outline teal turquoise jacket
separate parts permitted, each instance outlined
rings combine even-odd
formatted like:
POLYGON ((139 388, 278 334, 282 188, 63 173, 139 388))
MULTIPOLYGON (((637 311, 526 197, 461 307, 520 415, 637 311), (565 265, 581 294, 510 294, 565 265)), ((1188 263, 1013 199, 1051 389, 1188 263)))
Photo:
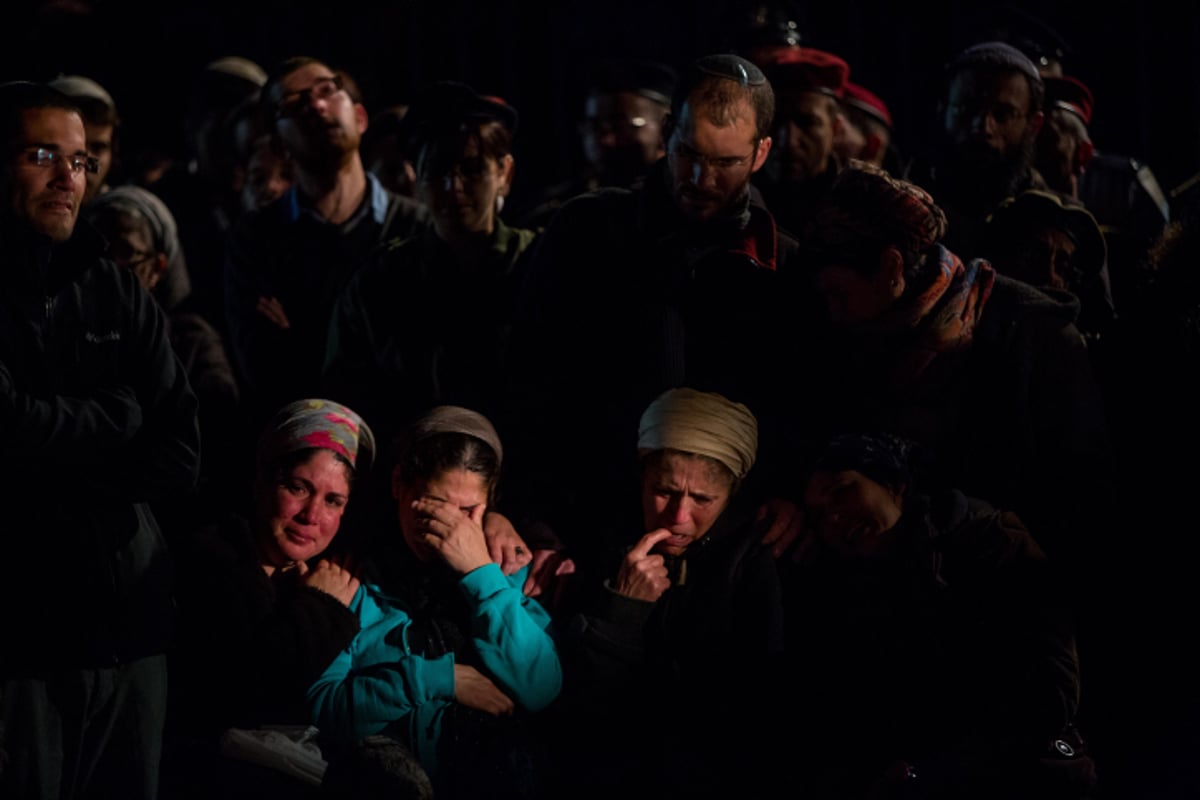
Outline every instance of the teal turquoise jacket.
MULTIPOLYGON (((455 701, 454 654, 429 659, 414 653, 409 646, 408 628, 415 623, 406 608, 373 585, 363 585, 349 607, 359 618, 361 630, 349 646, 341 652, 307 692, 314 723, 331 739, 347 744, 373 734, 392 733, 411 743, 420 762, 431 774, 436 767, 436 751, 444 716, 455 701)), ((548 706, 559 694, 562 681, 560 661, 550 632, 551 618, 536 600, 526 597, 521 590, 528 567, 507 578, 496 564, 485 565, 462 577, 459 585, 472 609, 470 634, 484 673, 522 709, 536 712, 548 706)))

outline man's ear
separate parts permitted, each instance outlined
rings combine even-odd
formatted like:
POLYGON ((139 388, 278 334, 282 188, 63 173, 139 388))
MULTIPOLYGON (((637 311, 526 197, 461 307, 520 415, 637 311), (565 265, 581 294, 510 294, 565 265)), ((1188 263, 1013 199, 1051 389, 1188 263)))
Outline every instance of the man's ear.
POLYGON ((515 163, 512 154, 506 154, 501 159, 499 163, 500 179, 501 185, 499 195, 506 196, 509 194, 515 170, 515 163))
POLYGON ((861 160, 873 163, 881 163, 882 159, 882 155, 885 151, 884 140, 882 136, 876 133, 870 133, 865 136, 864 144, 860 158, 861 160))
POLYGON ((360 103, 355 103, 354 106, 357 130, 360 135, 364 133, 367 129, 369 121, 369 116, 364 106, 360 103))
POLYGON ((772 144, 772 138, 768 136, 760 139, 756 147, 753 164, 751 172, 757 172, 764 164, 770 151, 772 144))
POLYGON ((895 298, 902 296, 906 287, 903 258, 897 247, 889 246, 883 250, 880 256, 880 277, 887 285, 889 293, 895 298))
POLYGON ((1094 155, 1094 146, 1092 142, 1087 140, 1079 140, 1076 146, 1074 168, 1077 173, 1081 173, 1091 161, 1094 155))
POLYGON ((165 274, 168 264, 167 256, 163 253, 159 252, 141 264, 136 266, 134 270, 139 280, 148 291, 154 289, 165 274))
POLYGON ((668 144, 674 130, 675 124, 675 119, 671 113, 667 112, 662 121, 660 128, 660 146, 664 153, 668 148, 668 144))
POLYGON ((1029 121, 1030 137, 1036 137, 1040 131, 1045 121, 1045 114, 1040 110, 1029 116, 1029 121))

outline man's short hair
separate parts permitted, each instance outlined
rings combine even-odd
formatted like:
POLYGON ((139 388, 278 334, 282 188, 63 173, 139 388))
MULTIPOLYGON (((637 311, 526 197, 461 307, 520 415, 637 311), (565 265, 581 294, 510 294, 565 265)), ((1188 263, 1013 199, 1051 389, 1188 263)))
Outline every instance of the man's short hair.
POLYGON ((61 109, 79 114, 82 120, 83 115, 77 103, 69 96, 45 84, 26 81, 15 81, 0 84, 0 141, 6 147, 11 145, 22 132, 22 116, 27 111, 48 108, 61 109))
POLYGON ((308 65, 315 64, 328 67, 326 63, 314 57, 308 56, 292 56, 274 65, 267 73, 267 78, 261 89, 261 100, 273 109, 279 100, 280 84, 288 75, 308 65))
POLYGON ((1041 111, 1045 93, 1045 86, 1037 67, 1025 54, 1012 45, 998 41, 990 41, 974 45, 962 51, 950 61, 946 68, 945 92, 948 92, 950 86, 958 75, 967 71, 978 73, 1013 73, 1023 75, 1029 87, 1030 105, 1026 111, 1030 116, 1041 111))
POLYGON ((685 104, 689 104, 694 111, 703 107, 706 115, 719 125, 732 124, 737 107, 743 100, 749 103, 755 114, 756 138, 761 139, 769 136, 775 114, 775 96, 771 85, 761 70, 751 62, 736 55, 724 54, 707 56, 693 62, 684 72, 672 96, 671 109, 672 118, 677 121, 685 104))

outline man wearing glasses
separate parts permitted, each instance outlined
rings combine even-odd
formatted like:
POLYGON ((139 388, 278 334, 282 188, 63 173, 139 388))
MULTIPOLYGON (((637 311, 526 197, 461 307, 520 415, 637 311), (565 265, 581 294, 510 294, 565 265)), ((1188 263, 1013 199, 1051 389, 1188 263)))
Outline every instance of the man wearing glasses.
POLYGON ((582 551, 584 561, 604 559, 595 549, 615 546, 602 532, 581 531, 577 520, 595 518, 594 509, 571 508, 569 499, 620 496, 629 467, 627 438, 647 404, 667 388, 685 386, 718 393, 749 405, 765 427, 771 424, 772 405, 790 394, 772 382, 783 373, 779 347, 789 338, 779 329, 784 319, 797 320, 804 312, 794 308, 785 313, 778 269, 794 253, 795 240, 781 230, 749 181, 767 159, 774 108, 773 89, 759 68, 742 57, 721 54, 700 58, 681 73, 663 129, 664 155, 636 188, 605 188, 568 201, 551 221, 533 258, 513 333, 513 417, 510 438, 524 440, 512 449, 529 463, 514 466, 510 500, 530 502, 532 513, 562 529, 563 538, 582 551), (554 472, 564 429, 579 433, 578 449, 591 455, 587 477, 554 472))
POLYGON ((1034 63, 1021 51, 1005 43, 994 41, 973 45, 956 56, 946 68, 947 83, 941 106, 941 140, 924 165, 917 164, 909 178, 929 191, 950 220, 945 243, 954 252, 973 257, 978 252, 988 215, 1009 197, 1027 189, 1047 189, 1045 181, 1032 166, 1037 135, 1043 123, 1044 84, 1034 63))
POLYGON ((424 220, 423 208, 417 202, 390 193, 364 167, 358 148, 369 119, 348 76, 311 57, 289 58, 273 70, 261 92, 263 107, 274 135, 295 164, 295 184, 281 198, 243 218, 231 238, 226 264, 226 307, 231 333, 230 343, 252 417, 262 418, 284 402, 322 392, 319 382, 333 301, 344 282, 378 243, 413 232, 424 220))
POLYGON ((0 491, 6 510, 3 526, 7 574, 0 584, 4 642, 0 649, 0 797, 155 797, 166 707, 166 661, 171 606, 167 553, 149 503, 182 498, 195 487, 199 457, 196 399, 167 338, 163 313, 130 272, 104 257, 104 241, 86 225, 76 224, 88 176, 99 168, 88 152, 82 115, 69 97, 41 83, 16 82, 0 85, 0 188, 8 198, 0 213, 0 242, 7 288, 0 295, 0 491))

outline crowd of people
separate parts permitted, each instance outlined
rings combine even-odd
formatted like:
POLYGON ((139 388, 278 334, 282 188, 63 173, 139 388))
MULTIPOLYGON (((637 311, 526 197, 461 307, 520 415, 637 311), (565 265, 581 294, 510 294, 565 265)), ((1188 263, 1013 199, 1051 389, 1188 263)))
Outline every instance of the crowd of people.
POLYGON ((265 67, 237 55, 206 64, 192 87, 186 164, 126 154, 115 94, 83 74, 1 84, 0 251, 12 283, 0 296, 0 449, 9 508, 0 679, 0 795, 16 798, 412 797, 544 799, 566 797, 1043 798, 1188 797, 1200 787, 1187 768, 1200 701, 1190 684, 1188 519, 1200 294, 1193 270, 1198 207, 1182 192, 1172 206, 1143 165, 1092 146, 1093 91, 1055 60, 998 37, 970 45, 946 64, 935 142, 895 142, 890 110, 840 56, 785 37, 675 65, 623 58, 601 64, 580 107, 585 170, 512 202, 521 111, 460 81, 434 81, 405 105, 369 113, 353 75, 308 53, 265 67), (316 744, 315 778, 231 746, 230 731, 316 744))

